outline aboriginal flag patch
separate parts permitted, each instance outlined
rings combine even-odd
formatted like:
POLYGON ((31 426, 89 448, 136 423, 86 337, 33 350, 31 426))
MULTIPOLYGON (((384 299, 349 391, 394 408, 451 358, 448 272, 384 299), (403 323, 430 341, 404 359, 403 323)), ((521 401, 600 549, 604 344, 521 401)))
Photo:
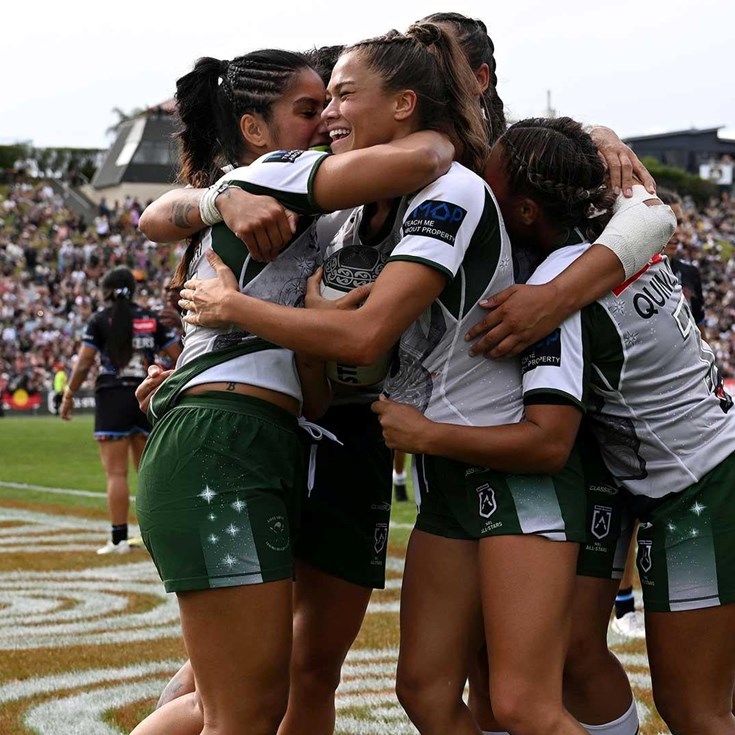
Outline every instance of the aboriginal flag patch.
POLYGON ((294 163, 304 152, 303 150, 280 150, 273 153, 263 160, 264 163, 271 162, 294 163))
POLYGON ((522 352, 521 357, 521 370, 524 375, 531 370, 541 366, 548 366, 561 367, 561 329, 558 328, 545 338, 537 342, 522 352))
POLYGON ((403 230, 404 236, 414 235, 434 238, 454 247, 457 233, 467 213, 465 209, 453 203, 436 200, 429 200, 421 203, 409 214, 403 224, 403 230))

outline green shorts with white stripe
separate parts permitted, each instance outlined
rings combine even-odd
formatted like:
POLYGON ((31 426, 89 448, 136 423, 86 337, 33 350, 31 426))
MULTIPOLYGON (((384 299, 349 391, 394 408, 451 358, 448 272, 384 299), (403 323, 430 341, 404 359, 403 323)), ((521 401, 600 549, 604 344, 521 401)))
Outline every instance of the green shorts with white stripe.
POLYGON ((415 527, 425 532, 453 539, 472 540, 501 535, 538 535, 552 540, 582 542, 585 538, 585 487, 583 474, 578 455, 574 452, 565 469, 555 476, 529 474, 525 475, 506 474, 444 458, 426 455, 416 456, 414 463, 414 482, 419 510, 415 527))
POLYGON ((655 499, 636 496, 632 501, 639 520, 637 563, 641 581, 645 610, 656 612, 695 610, 735 602, 735 452, 704 476, 700 481, 683 491, 655 499))

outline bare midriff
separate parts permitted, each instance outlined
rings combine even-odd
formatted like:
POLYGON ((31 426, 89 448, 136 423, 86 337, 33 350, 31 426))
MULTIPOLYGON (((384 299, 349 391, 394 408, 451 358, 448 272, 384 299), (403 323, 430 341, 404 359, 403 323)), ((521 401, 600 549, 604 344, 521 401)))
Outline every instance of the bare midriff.
POLYGON ((250 396, 275 405, 287 411, 294 416, 299 416, 300 406, 298 399, 280 392, 244 383, 213 382, 194 386, 184 391, 184 395, 199 395, 206 392, 213 391, 250 396))

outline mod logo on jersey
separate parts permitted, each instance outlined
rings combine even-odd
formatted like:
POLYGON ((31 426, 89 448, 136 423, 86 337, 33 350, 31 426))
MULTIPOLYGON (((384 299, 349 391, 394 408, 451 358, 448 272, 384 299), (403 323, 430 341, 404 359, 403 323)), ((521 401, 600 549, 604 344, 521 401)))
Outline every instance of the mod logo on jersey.
POLYGON ((609 534, 611 529, 612 513, 612 508, 608 506, 595 505, 593 511, 591 530, 592 535, 599 540, 606 538, 609 534))
POLYGON ((415 235, 437 239, 453 247, 458 231, 467 213, 465 209, 455 204, 437 200, 430 200, 421 203, 409 214, 403 224, 403 230, 404 236, 415 235))
POLYGON ((638 540, 638 565, 641 570, 647 573, 652 569, 652 540, 638 540))
POLYGON ((374 535, 374 550, 375 554, 380 554, 385 548, 388 536, 388 523, 378 523, 375 528, 374 535))
POLYGON ((271 162, 294 163, 304 152, 303 150, 280 150, 273 153, 263 160, 264 163, 271 162))
POLYGON ((479 502, 479 515, 484 518, 489 518, 497 509, 497 504, 494 490, 490 486, 490 485, 486 483, 476 488, 479 502))
POLYGON ((522 375, 540 366, 546 366, 561 367, 561 330, 558 328, 545 338, 539 341, 522 352, 521 357, 521 365, 522 375))

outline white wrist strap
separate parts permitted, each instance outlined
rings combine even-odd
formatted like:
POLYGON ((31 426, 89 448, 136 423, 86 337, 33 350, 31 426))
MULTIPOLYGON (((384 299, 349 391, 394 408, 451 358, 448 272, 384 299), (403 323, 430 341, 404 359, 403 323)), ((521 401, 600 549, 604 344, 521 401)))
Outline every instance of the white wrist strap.
POLYGON ((216 199, 218 195, 228 187, 221 184, 217 183, 205 190, 202 195, 199 202, 199 211, 203 224, 207 226, 212 226, 223 221, 223 218, 216 206, 216 199))

